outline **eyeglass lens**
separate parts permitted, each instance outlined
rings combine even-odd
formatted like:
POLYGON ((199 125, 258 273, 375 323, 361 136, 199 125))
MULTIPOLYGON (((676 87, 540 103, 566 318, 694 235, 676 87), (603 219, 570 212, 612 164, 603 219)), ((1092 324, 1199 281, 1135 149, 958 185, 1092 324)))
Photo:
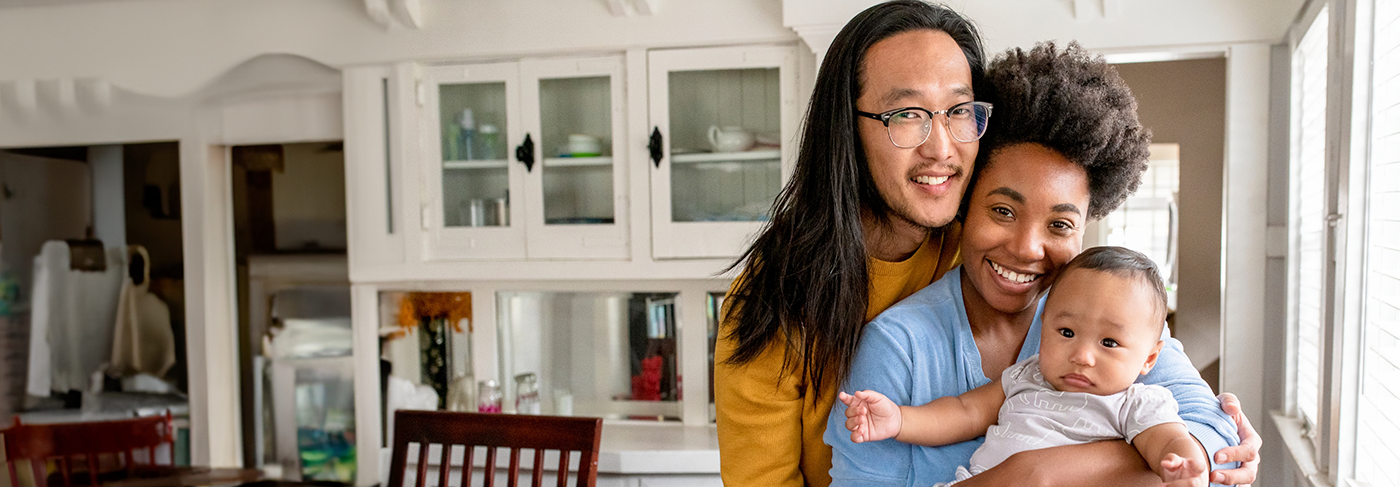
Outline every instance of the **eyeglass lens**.
POLYGON ((891 114, 888 124, 888 130, 891 141, 897 146, 903 148, 911 148, 920 145, 926 141, 930 133, 935 118, 943 118, 949 131, 953 138, 961 142, 969 142, 979 139, 985 131, 990 110, 986 106, 970 103, 953 107, 944 118, 937 114, 930 117, 930 113, 922 109, 912 108, 891 114))

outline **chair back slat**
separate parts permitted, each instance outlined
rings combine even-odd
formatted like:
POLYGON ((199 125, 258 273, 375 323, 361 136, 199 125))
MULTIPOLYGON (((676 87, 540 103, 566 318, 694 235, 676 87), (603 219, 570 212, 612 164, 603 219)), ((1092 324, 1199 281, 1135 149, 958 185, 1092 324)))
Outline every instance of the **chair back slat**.
POLYGON ((89 454, 87 457, 87 467, 90 485, 95 486, 100 485, 98 478, 98 455, 94 454, 89 454))
POLYGON ((544 450, 535 450, 532 472, 534 473, 532 476, 532 487, 542 487, 543 478, 544 454, 544 450))
POLYGON ((62 478, 65 486, 69 486, 73 485, 71 481, 71 461, 72 457, 68 456, 61 457, 62 469, 61 468, 62 478))
MULTIPOLYGON (((561 451, 559 459, 559 463, 558 470, 561 474, 558 476, 557 483, 558 487, 567 487, 567 476, 562 474, 563 472, 568 472, 569 456, 569 452, 565 451, 561 451)), ((582 481, 576 481, 576 486, 577 484, 582 481)), ((582 458, 579 464, 583 463, 582 458)))
MULTIPOLYGON (((511 448, 510 452, 509 467, 509 472, 507 479, 508 487, 518 487, 519 464, 520 448, 511 448)), ((538 474, 540 472, 532 472, 532 476, 538 474)))
POLYGON ((451 457, 451 452, 453 448, 453 445, 447 444, 442 444, 441 453, 439 457, 439 472, 438 477, 439 481, 439 485, 446 486, 450 477, 451 457))
POLYGON ((474 467, 473 463, 475 448, 471 445, 465 445, 465 449, 463 457, 462 476, 460 486, 471 486, 470 481, 474 467))
MULTIPOLYGON (((461 464, 450 468, 462 468, 460 486, 470 486, 474 467, 475 447, 486 447, 481 485, 491 487, 495 486, 498 448, 510 448, 508 483, 511 487, 519 485, 521 450, 531 450, 533 454, 532 485, 538 487, 543 483, 546 450, 559 451, 561 461, 557 474, 560 485, 566 485, 570 472, 569 460, 574 452, 580 457, 575 475, 578 485, 595 486, 602 424, 601 418, 594 418, 399 410, 394 414, 394 434, 388 487, 407 487, 405 481, 408 474, 408 447, 417 443, 422 449, 431 444, 441 444, 445 448, 442 464, 451 462, 450 449, 460 444, 465 448, 461 464)), ((418 469, 419 487, 424 487, 426 457, 420 455, 418 469)), ((446 487, 449 470, 444 466, 437 487, 446 487)))
POLYGON ((488 446, 485 460, 484 471, 484 484, 483 482, 484 487, 493 487, 495 484, 495 470, 497 449, 493 446, 488 446))
POLYGON ((428 457, 430 446, 428 443, 419 443, 419 457, 417 465, 416 487, 423 487, 427 486, 427 479, 428 457))

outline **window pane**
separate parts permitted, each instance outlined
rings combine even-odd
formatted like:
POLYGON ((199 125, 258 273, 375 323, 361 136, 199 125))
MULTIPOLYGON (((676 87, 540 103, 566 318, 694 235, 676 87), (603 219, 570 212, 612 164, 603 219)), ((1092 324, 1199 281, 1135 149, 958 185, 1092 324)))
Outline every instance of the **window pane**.
POLYGON ((1299 188, 1296 219, 1293 223, 1298 233, 1298 294, 1296 304, 1297 329, 1296 398, 1299 412, 1311 425, 1317 422, 1323 299, 1325 221, 1325 132, 1327 57, 1327 12, 1325 8, 1313 22, 1294 53, 1293 91, 1294 115, 1292 141, 1299 188))
POLYGON ((1400 471, 1394 467, 1400 464, 1400 421, 1400 206, 1400 130, 1400 45, 1400 0, 1376 0, 1372 100, 1372 148, 1369 172, 1369 199, 1363 304, 1362 379, 1358 408, 1356 477, 1373 486, 1400 486, 1400 471))

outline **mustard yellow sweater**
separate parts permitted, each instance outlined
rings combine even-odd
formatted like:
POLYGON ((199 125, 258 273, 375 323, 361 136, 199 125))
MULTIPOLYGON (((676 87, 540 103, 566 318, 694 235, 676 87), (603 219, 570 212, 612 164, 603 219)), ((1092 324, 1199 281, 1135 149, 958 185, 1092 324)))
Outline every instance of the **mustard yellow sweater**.
MULTIPOLYGON (((736 324, 726 318, 721 326, 716 344, 714 377, 718 435, 721 458, 721 475, 725 486, 826 486, 830 484, 831 450, 822 440, 829 412, 836 396, 838 378, 828 376, 819 396, 813 393, 806 378, 782 369, 786 345, 775 339, 754 361, 738 366, 726 363, 737 343, 728 337, 736 324)), ((960 261, 957 253, 960 226, 955 223, 934 234, 909 258, 900 262, 869 260, 870 288, 866 322, 890 306, 940 278, 960 261)))

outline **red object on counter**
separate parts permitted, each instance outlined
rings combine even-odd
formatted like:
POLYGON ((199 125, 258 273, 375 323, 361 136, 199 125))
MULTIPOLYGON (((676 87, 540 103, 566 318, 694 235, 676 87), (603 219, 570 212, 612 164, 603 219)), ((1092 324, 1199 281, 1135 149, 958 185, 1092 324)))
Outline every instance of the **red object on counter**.
POLYGON ((632 400, 645 401, 661 401, 660 387, 661 383, 661 372, 663 361, 662 356, 653 356, 642 360, 642 373, 632 377, 632 400))

